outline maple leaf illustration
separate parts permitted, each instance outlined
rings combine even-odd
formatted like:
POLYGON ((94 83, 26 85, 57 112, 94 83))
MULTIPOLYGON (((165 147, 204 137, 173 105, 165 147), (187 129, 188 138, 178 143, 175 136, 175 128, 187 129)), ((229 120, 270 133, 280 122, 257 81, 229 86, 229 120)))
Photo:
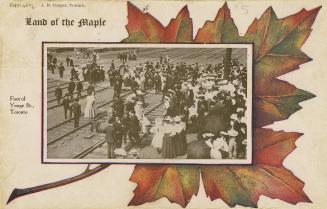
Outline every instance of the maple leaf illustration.
POLYGON ((315 96, 310 93, 299 89, 287 82, 278 79, 276 77, 297 69, 302 64, 312 60, 300 49, 310 34, 312 25, 319 11, 320 7, 308 11, 304 9, 294 15, 279 19, 270 6, 259 19, 255 19, 244 36, 240 36, 226 2, 222 7, 213 21, 207 21, 192 41, 193 26, 187 7, 183 7, 176 17, 165 27, 149 13, 144 13, 128 1, 128 22, 126 26, 129 36, 122 42, 152 42, 156 43, 175 42, 220 43, 254 43, 254 81, 253 100, 254 122, 253 147, 253 165, 136 165, 130 180, 138 184, 129 205, 139 205, 166 197, 169 201, 186 207, 193 195, 197 195, 201 175, 204 185, 206 194, 213 200, 220 198, 231 207, 238 205, 256 207, 260 196, 264 195, 273 198, 277 198, 292 204, 300 202, 312 202, 303 191, 304 183, 282 165, 283 160, 295 149, 295 142, 302 134, 277 131, 261 128, 276 121, 284 120, 301 108, 298 104, 315 96))
MULTIPOLYGON (((289 133, 282 131, 277 132, 263 127, 277 121, 284 120, 301 108, 299 103, 315 96, 277 78, 279 76, 299 68, 301 64, 311 61, 311 58, 301 51, 302 46, 310 34, 312 25, 321 7, 310 10, 302 10, 296 14, 280 19, 276 15, 270 6, 259 19, 255 19, 244 36, 240 36, 226 2, 222 7, 213 21, 207 21, 193 40, 193 26, 187 6, 183 7, 176 17, 165 27, 149 13, 144 13, 128 1, 128 23, 126 27, 129 35, 123 42, 143 42, 163 43, 167 42, 186 43, 194 42, 201 43, 254 43, 254 83, 253 100, 254 108, 253 161, 253 165, 136 165, 130 180, 138 184, 129 205, 139 205, 165 197, 170 201, 186 207, 193 195, 197 195, 201 175, 207 196, 212 200, 221 199, 231 207, 238 205, 256 207, 260 196, 264 195, 273 198, 277 198, 292 204, 300 202, 312 202, 303 191, 304 183, 282 165, 283 161, 295 148, 295 141, 302 135, 298 133, 289 133)), ((23 189, 14 189, 9 198, 8 203, 19 197, 72 183, 89 177, 109 167, 108 163, 91 168, 87 166, 86 170, 76 176, 51 183, 23 189)))

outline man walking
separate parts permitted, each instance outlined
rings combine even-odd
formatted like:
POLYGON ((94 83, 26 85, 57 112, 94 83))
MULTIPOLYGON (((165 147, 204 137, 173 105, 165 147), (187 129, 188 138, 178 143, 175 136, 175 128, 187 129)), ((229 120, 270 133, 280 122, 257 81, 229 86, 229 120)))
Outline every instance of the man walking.
POLYGON ((73 93, 75 89, 75 85, 76 85, 73 81, 73 79, 71 79, 70 83, 68 85, 68 95, 69 93, 71 100, 73 97, 73 93))
POLYGON ((113 133, 113 129, 112 120, 110 119, 108 120, 108 124, 105 128, 101 129, 100 128, 100 132, 105 133, 105 138, 107 145, 107 155, 108 159, 114 158, 115 141, 114 140, 113 133))
POLYGON ((113 125, 112 134, 115 144, 115 148, 121 148, 122 144, 123 132, 123 127, 121 121, 119 117, 115 117, 115 123, 113 125))
POLYGON ((139 122, 139 121, 135 115, 136 114, 132 111, 129 112, 128 130, 129 139, 131 140, 132 144, 140 147, 140 141, 139 132, 141 129, 139 122))
POLYGON ((62 62, 61 63, 59 67, 59 72, 60 78, 63 78, 63 74, 65 69, 62 62))
MULTIPOLYGON (((70 108, 70 100, 67 93, 66 93, 64 98, 62 102, 62 103, 64 110, 65 119, 67 119, 67 112, 70 108)), ((70 118, 72 117, 72 113, 70 109, 70 118)))
POLYGON ((74 115, 74 128, 80 127, 79 126, 79 120, 81 113, 81 105, 77 102, 79 102, 79 100, 77 97, 74 101, 74 102, 71 107, 71 109, 74 115))
POLYGON ((62 95, 62 88, 61 90, 60 85, 61 84, 57 83, 57 87, 55 91, 55 96, 57 100, 57 104, 60 105, 60 103, 62 95))
POLYGON ((83 89, 83 86, 82 81, 78 81, 76 88, 78 93, 77 96, 77 98, 81 97, 81 93, 83 89))

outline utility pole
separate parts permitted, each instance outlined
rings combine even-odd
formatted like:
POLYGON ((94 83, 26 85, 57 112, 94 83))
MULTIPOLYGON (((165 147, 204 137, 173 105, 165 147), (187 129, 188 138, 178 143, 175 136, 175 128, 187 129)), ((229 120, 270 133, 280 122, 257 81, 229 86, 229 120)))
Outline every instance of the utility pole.
POLYGON ((232 48, 226 48, 226 50, 224 62, 224 79, 229 80, 229 76, 231 71, 231 62, 232 48))

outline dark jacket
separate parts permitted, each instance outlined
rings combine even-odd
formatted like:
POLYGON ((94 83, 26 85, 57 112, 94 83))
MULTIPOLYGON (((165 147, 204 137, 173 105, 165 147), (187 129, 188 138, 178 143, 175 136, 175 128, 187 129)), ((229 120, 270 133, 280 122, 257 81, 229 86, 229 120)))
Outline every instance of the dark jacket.
POLYGON ((62 100, 62 104, 64 108, 64 109, 68 109, 70 104, 70 99, 69 98, 65 98, 62 100))
POLYGON ((70 82, 68 86, 68 90, 69 92, 73 92, 75 89, 75 83, 74 82, 70 82))
POLYGON ((81 105, 77 103, 73 103, 75 104, 72 104, 71 108, 73 113, 74 113, 74 117, 79 117, 81 114, 81 105))
POLYGON ((83 90, 83 86, 82 82, 78 82, 77 85, 76 89, 77 87, 77 91, 82 91, 83 90))
POLYGON ((60 97, 58 98, 62 97, 62 89, 59 87, 57 87, 55 91, 55 95, 57 98, 60 97))
POLYGON ((114 125, 110 124, 104 128, 102 132, 106 133, 105 134, 105 138, 106 142, 112 144, 114 143, 114 139, 112 135, 113 126, 114 125))

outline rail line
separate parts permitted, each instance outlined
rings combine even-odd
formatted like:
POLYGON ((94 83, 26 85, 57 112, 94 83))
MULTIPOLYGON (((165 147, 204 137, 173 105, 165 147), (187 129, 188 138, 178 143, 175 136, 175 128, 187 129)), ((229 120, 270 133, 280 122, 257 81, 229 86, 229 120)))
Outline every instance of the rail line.
MULTIPOLYGON (((111 87, 103 87, 103 88, 96 90, 95 93, 97 93, 101 92, 110 88, 111 87)), ((62 106, 57 104, 49 107, 48 105, 47 109, 48 110, 54 109, 55 108, 60 106, 62 106)), ((48 101, 48 104, 51 103, 55 102, 58 100, 56 99, 52 99, 48 101)), ((88 95, 86 93, 85 95, 83 95, 79 98, 84 98, 88 95)), ((88 90, 86 89, 85 89, 81 92, 85 92, 88 90)), ((74 92, 73 95, 77 94, 79 92, 74 92)), ((63 96, 62 99, 64 98, 63 96)))
MULTIPOLYGON (((57 86, 58 85, 56 85, 49 87, 48 85, 47 88, 47 92, 48 94, 53 93, 54 93, 57 86)), ((59 84, 59 86, 66 85, 68 85, 66 86, 61 88, 62 90, 67 89, 68 89, 68 87, 69 82, 67 82, 59 84)), ((87 82, 88 81, 82 81, 83 84, 87 82)))
MULTIPOLYGON (((73 157, 73 159, 79 159, 83 158, 88 155, 92 153, 95 150, 101 146, 106 142, 105 139, 103 139, 93 145, 84 150, 73 157)), ((161 103, 155 105, 148 110, 147 111, 145 114, 145 115, 149 115, 150 114, 156 109, 163 105, 163 102, 159 102, 161 103)))
MULTIPOLYGON (((105 112, 100 112, 95 118, 91 120, 87 120, 87 122, 72 130, 60 136, 53 140, 47 142, 48 145, 53 143, 59 140, 72 133, 73 133, 91 123, 96 120, 97 120, 105 115, 105 112)), ((52 131, 57 128, 69 123, 74 120, 73 117, 72 119, 66 120, 53 126, 48 128, 47 131, 47 132, 52 131)), ((112 98, 111 100, 100 105, 95 108, 98 109, 110 104, 113 103, 114 100, 112 98)), ((129 91, 121 96, 121 98, 123 98, 133 93, 130 91, 129 91)), ((49 137, 49 134, 48 135, 49 137)))

